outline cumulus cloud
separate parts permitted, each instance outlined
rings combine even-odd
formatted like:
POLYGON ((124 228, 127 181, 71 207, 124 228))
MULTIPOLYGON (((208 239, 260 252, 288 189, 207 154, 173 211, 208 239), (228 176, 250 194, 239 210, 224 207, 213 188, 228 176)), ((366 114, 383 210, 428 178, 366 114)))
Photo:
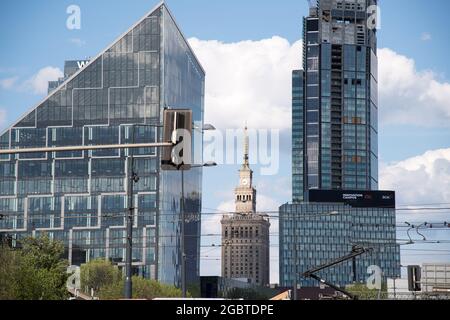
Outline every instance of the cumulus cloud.
MULTIPOLYGON (((265 177, 260 177, 258 180, 258 184, 257 189, 263 194, 270 194, 273 198, 280 199, 286 201, 292 198, 292 181, 291 176, 283 176, 279 175, 274 177, 271 176, 267 178, 265 177)), ((266 209, 269 211, 274 210, 273 206, 268 205, 266 209)), ((278 201, 278 206, 280 204, 278 201)), ((276 210, 279 208, 277 206, 276 210)))
POLYGON ((414 60, 399 54, 389 49, 379 49, 379 82, 380 104, 380 113, 381 123, 386 124, 404 124, 424 126, 448 126, 450 123, 450 83, 438 81, 437 76, 430 71, 417 71, 414 60))
POLYGON ((204 41, 192 37, 189 41, 206 71, 207 75, 205 100, 206 108, 205 119, 219 128, 241 128, 246 120, 250 128, 263 128, 286 129, 290 128, 291 102, 291 70, 300 68, 302 48, 301 41, 291 44, 285 39, 276 36, 271 38, 258 41, 244 41, 232 43, 225 43, 218 41, 204 41))
POLYGON ((422 155, 407 159, 406 160, 381 166, 380 175, 380 188, 388 190, 397 190, 398 203, 412 205, 416 204, 445 203, 449 201, 450 197, 450 149, 437 150, 429 151, 422 155))
POLYGON ((40 70, 33 76, 29 79, 25 81, 22 87, 23 91, 30 91, 36 94, 43 95, 47 94, 48 86, 48 81, 55 81, 59 78, 63 77, 63 72, 58 68, 48 66, 40 70))
POLYGON ((222 218, 222 214, 226 214, 229 212, 235 212, 234 204, 234 200, 229 201, 225 201, 220 204, 217 208, 216 213, 209 215, 204 215, 202 218, 202 234, 221 234, 221 226, 220 222, 222 218))
POLYGON ((9 89, 13 88, 19 78, 17 77, 12 77, 10 78, 0 79, 0 88, 8 90, 9 89))
MULTIPOLYGON (((213 123, 219 128, 240 128, 246 120, 250 128, 264 128, 289 129, 291 122, 291 70, 302 68, 302 40, 291 44, 285 39, 278 37, 256 41, 244 41, 232 43, 226 43, 218 41, 207 41, 191 38, 190 43, 205 68, 207 75, 205 100, 206 106, 206 121, 213 123)), ((441 80, 433 72, 417 70, 414 60, 387 48, 379 50, 379 73, 380 117, 382 124, 410 124, 422 126, 448 126, 450 122, 450 83, 441 80)))

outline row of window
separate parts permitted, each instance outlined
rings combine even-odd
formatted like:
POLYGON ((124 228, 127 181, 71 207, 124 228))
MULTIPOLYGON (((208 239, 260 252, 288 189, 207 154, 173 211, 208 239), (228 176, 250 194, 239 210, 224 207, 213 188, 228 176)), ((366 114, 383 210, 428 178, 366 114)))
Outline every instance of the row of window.
MULTIPOLYGON (((5 178, 15 178, 17 175, 17 179, 39 178, 50 178, 53 176, 57 178, 82 177, 91 177, 95 178, 108 177, 124 177, 126 173, 126 167, 127 163, 124 159, 116 158, 106 158, 104 159, 93 159, 42 161, 0 162, 0 177, 5 178)), ((151 175, 157 173, 157 158, 135 158, 134 163, 134 170, 139 176, 151 175)))
MULTIPOLYGON (((135 142, 134 143, 156 142, 156 137, 157 131, 156 127, 143 125, 130 127, 125 125, 123 126, 116 126, 72 127, 50 128, 33 128, 11 129, 11 148, 42 147, 54 147, 86 145, 114 144, 135 142)), ((33 159, 46 157, 45 153, 42 155, 30 155, 33 159)), ((1 145, 5 148, 9 148, 9 144, 7 141, 1 145)), ((103 151, 94 151, 92 155, 97 156, 103 151)), ((1 138, 9 140, 7 134, 1 138)), ((30 158, 21 156, 20 158, 30 158)))

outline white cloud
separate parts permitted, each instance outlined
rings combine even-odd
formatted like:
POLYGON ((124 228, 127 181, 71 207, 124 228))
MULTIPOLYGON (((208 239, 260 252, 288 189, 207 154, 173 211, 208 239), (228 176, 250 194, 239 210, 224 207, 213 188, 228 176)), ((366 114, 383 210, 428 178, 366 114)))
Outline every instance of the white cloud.
POLYGON ((79 47, 82 47, 86 45, 86 41, 79 38, 71 38, 70 37, 69 42, 79 47))
MULTIPOLYGON (((246 120, 250 128, 264 128, 287 129, 291 126, 291 70, 300 68, 302 60, 302 41, 291 44, 285 39, 278 37, 256 41, 244 41, 232 43, 226 43, 218 41, 204 41, 192 37, 189 41, 204 67, 207 75, 205 102, 206 108, 205 119, 220 128, 240 128, 246 120)), ((413 124, 421 126, 448 126, 450 122, 450 83, 440 80, 433 72, 417 70, 414 60, 399 54, 390 49, 379 49, 379 73, 380 117, 383 124, 413 124)))
POLYGON ((203 41, 192 37, 189 41, 207 73, 205 102, 206 108, 205 118, 207 122, 213 123, 217 128, 241 128, 246 120, 250 128, 265 128, 286 129, 290 128, 291 102, 291 70, 300 68, 302 51, 301 40, 291 45, 285 38, 275 37, 258 41, 244 41, 233 43, 225 43, 217 41, 203 41))
POLYGON ((225 201, 220 204, 215 212, 210 212, 210 210, 203 210, 209 213, 213 213, 215 214, 204 215, 202 218, 202 234, 221 234, 221 226, 220 222, 222 218, 222 213, 226 214, 229 212, 234 212, 235 210, 234 205, 234 201, 233 200, 229 201, 225 201))
POLYGON ((278 206, 280 205, 280 201, 287 201, 292 198, 292 181, 291 176, 286 176, 276 175, 278 176, 260 177, 258 180, 257 185, 258 183, 257 190, 263 194, 270 194, 274 198, 278 199, 278 206))
MULTIPOLYGON (((205 102, 206 108, 205 119, 220 128, 240 128, 246 120, 250 128, 264 128, 289 129, 291 122, 291 70, 300 68, 302 60, 302 41, 291 44, 285 39, 278 37, 256 41, 244 41, 232 43, 225 43, 218 41, 204 41, 192 37, 189 41, 204 67, 207 74, 205 102)), ((433 72, 417 70, 414 60, 388 49, 379 49, 379 70, 380 116, 382 124, 409 124, 423 126, 448 126, 450 122, 450 83, 440 80, 433 72)))
POLYGON ((381 189, 390 190, 395 190, 397 193, 397 202, 400 204, 410 205, 419 204, 448 203, 450 200, 450 149, 443 149, 425 152, 427 153, 395 163, 380 166, 380 185, 381 189))
POLYGON ((425 126, 449 126, 450 122, 450 83, 438 81, 436 75, 430 71, 417 71, 414 60, 399 54, 389 49, 379 49, 379 60, 380 64, 379 73, 380 115, 382 124, 401 124, 425 126))
POLYGON ((421 35, 420 39, 423 41, 428 41, 432 40, 432 38, 431 34, 427 32, 423 32, 421 35))
POLYGON ((48 66, 40 70, 23 84, 22 89, 25 91, 31 91, 36 94, 43 95, 47 94, 48 88, 48 81, 55 81, 59 79, 57 78, 63 77, 63 72, 58 68, 48 66))
POLYGON ((8 78, 0 79, 0 88, 5 89, 11 89, 16 84, 19 77, 10 77, 12 78, 8 78))

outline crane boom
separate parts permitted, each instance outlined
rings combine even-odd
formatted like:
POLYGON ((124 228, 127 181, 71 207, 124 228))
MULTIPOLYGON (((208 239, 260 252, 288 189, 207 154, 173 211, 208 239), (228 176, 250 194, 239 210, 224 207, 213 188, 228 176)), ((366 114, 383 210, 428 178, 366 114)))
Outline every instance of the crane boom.
POLYGON ((347 296, 351 299, 355 300, 356 298, 355 296, 345 290, 338 287, 332 284, 321 278, 314 273, 316 273, 325 269, 335 266, 344 262, 355 258, 373 250, 373 248, 367 248, 356 246, 354 246, 351 253, 347 255, 325 264, 312 269, 305 272, 301 275, 305 278, 312 278, 340 292, 347 296))

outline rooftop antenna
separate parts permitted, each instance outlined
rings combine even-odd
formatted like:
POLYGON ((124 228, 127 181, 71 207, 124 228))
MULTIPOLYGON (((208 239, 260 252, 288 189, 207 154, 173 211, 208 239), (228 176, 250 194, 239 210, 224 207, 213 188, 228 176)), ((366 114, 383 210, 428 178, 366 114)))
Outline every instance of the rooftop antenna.
POLYGON ((248 130, 247 121, 245 121, 244 138, 244 162, 243 166, 248 168, 249 166, 249 143, 248 130))

